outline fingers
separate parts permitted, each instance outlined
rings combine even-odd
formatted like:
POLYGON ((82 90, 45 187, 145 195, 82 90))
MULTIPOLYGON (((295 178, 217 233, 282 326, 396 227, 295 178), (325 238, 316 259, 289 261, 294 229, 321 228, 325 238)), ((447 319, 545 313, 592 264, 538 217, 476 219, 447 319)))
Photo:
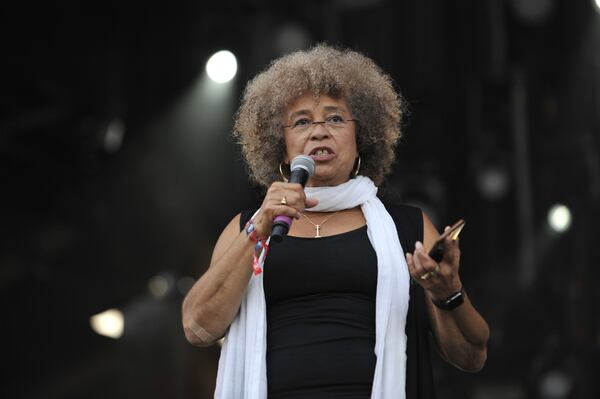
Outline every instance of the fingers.
POLYGON ((303 188, 300 184, 294 183, 275 182, 270 186, 264 199, 263 204, 268 203, 287 206, 295 209, 301 212, 304 211, 307 206, 307 202, 312 206, 316 205, 317 200, 315 199, 308 200, 305 195, 303 188))
POLYGON ((415 263, 419 265, 423 272, 423 274, 426 273, 436 272, 439 271, 439 266, 427 253, 421 242, 417 241, 414 254, 415 256, 415 263))
POLYGON ((417 242, 415 245, 415 249, 414 254, 407 253, 407 262, 411 276, 416 280, 418 279, 422 281, 435 276, 438 271, 439 273, 439 265, 432 259, 427 254, 421 242, 417 242))
POLYGON ((457 242, 449 238, 445 243, 446 247, 444 253, 444 257, 439 264, 430 257, 420 241, 415 244, 415 249, 413 254, 407 253, 406 258, 409 272, 413 280, 430 293, 432 298, 443 299, 456 292, 462 284, 458 275, 458 264, 460 253, 457 242))
POLYGON ((305 202, 305 208, 311 208, 317 205, 319 201, 316 198, 306 197, 305 202))
MULTIPOLYGON (((458 265, 460 260, 460 253, 459 242, 458 238, 454 240, 446 236, 444 244, 445 248, 443 256, 442 263, 446 263, 450 265, 458 265)), ((447 226, 446 225, 445 231, 451 227, 447 226)))
POLYGON ((416 272, 413 260, 413 257, 411 253, 409 252, 408 252, 404 255, 406 255, 406 259, 409 271, 409 274, 412 276, 410 277, 416 278, 416 272))
POLYGON ((315 206, 318 201, 315 199, 310 199, 306 198, 303 188, 300 184, 294 183, 275 182, 268 189, 264 199, 259 213, 255 216, 254 221, 255 226, 258 232, 264 236, 270 235, 273 219, 278 216, 286 216, 297 219, 301 217, 300 212, 304 211, 307 206, 315 206))

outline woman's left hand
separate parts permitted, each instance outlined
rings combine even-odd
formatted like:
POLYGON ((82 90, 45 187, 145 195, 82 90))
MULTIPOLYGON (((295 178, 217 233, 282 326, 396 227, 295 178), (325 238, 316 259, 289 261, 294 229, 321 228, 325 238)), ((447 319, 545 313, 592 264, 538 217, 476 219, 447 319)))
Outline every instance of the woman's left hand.
POLYGON ((428 292, 434 301, 441 301, 446 299, 453 294, 461 290, 462 286, 459 275, 459 270, 460 252, 458 240, 453 240, 447 236, 444 243, 445 247, 443 258, 439 264, 429 256, 425 248, 421 242, 417 242, 415 246, 415 250, 413 254, 407 253, 406 258, 411 277, 428 292))

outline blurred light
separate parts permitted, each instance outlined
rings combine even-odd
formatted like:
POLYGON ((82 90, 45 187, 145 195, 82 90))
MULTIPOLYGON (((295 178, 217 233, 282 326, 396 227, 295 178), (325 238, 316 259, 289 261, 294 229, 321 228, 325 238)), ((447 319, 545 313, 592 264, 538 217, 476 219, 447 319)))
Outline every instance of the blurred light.
POLYGON ((541 379, 539 385, 540 397, 550 399, 564 399, 568 397, 572 387, 572 382, 570 377, 564 372, 560 370, 553 370, 544 375, 541 379))
POLYGON ((123 139, 125 132, 125 125, 122 119, 118 118, 114 118, 109 124, 105 133, 103 145, 105 150, 109 153, 115 153, 121 148, 123 139))
POLYGON ((285 54, 294 51, 307 48, 311 41, 311 36, 308 30, 302 26, 296 23, 284 23, 278 30, 275 35, 275 42, 278 54, 285 54))
POLYGON ((562 204, 558 204, 553 206, 550 210, 548 214, 548 223, 553 230, 560 233, 567 231, 571 224, 571 213, 568 207, 562 204))
POLYGON ((122 336, 124 329, 124 317, 122 312, 117 309, 109 309, 90 318, 90 324, 92 328, 97 334, 116 339, 122 336))
POLYGON ((498 200, 505 196, 508 190, 509 184, 509 177, 506 169, 500 166, 490 166, 485 168, 478 174, 478 178, 477 180, 479 189, 486 198, 493 200, 498 200))
POLYGON ((517 16, 526 22, 534 24, 542 23, 548 20, 555 7, 554 0, 512 0, 512 5, 517 16))
POLYGON ((594 0, 594 3, 597 8, 597 11, 600 12, 600 0, 594 0))
POLYGON ((206 65, 206 71, 210 79, 218 83, 226 83, 233 79, 237 71, 237 60, 233 53, 227 50, 221 50, 211 56, 206 65))
POLYGON ((168 293, 169 289, 169 281, 163 275, 158 275, 151 278, 148 283, 148 289, 152 296, 156 298, 162 298, 168 293))

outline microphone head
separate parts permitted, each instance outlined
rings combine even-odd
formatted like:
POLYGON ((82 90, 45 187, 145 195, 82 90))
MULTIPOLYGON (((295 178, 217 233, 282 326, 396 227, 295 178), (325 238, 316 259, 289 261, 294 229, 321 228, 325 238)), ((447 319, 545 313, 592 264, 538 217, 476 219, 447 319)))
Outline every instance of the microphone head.
POLYGON ((315 171, 315 164, 314 160, 310 157, 306 155, 298 155, 292 160, 290 168, 292 172, 298 168, 303 169, 308 173, 309 177, 313 175, 315 171))

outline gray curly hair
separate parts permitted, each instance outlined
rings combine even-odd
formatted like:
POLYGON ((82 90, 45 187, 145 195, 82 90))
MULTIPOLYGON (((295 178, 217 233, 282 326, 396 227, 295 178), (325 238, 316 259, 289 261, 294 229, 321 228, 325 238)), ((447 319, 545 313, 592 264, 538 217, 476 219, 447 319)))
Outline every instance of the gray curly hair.
POLYGON ((386 74, 369 58, 355 51, 335 48, 324 44, 320 44, 308 50, 295 52, 274 60, 267 69, 256 76, 246 86, 240 107, 236 115, 233 131, 233 136, 240 144, 253 180, 265 187, 280 179, 278 166, 285 156, 285 145, 282 124, 282 118, 287 107, 294 99, 306 93, 317 95, 324 94, 334 98, 345 98, 355 119, 361 120, 357 131, 357 148, 361 158, 361 174, 369 177, 379 185, 390 170, 395 158, 395 146, 401 137, 400 125, 405 106, 403 98, 394 90, 391 78, 386 74))

